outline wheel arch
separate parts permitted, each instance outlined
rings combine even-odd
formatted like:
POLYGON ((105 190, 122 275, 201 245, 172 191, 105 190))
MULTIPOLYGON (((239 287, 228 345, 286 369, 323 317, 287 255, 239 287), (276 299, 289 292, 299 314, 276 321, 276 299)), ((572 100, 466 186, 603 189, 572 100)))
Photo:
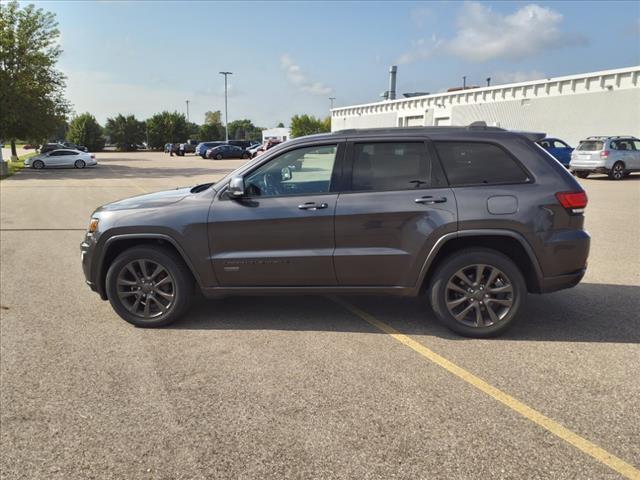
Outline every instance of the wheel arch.
POLYGON ((524 276, 528 292, 537 293, 541 291, 543 277, 541 268, 531 246, 522 235, 516 232, 507 230, 468 230, 455 232, 443 236, 430 252, 421 271, 418 283, 419 293, 423 293, 427 290, 433 275, 443 260, 460 250, 476 247, 492 249, 509 257, 518 267, 524 276))
POLYGON ((105 286, 106 276, 109 266, 117 256, 127 249, 143 245, 160 246, 168 249, 174 251, 182 260, 199 286, 202 286, 201 280, 195 268, 187 255, 177 242, 170 235, 159 234, 125 234, 110 236, 105 242, 97 265, 96 276, 96 282, 99 293, 103 299, 106 299, 106 290, 105 286))

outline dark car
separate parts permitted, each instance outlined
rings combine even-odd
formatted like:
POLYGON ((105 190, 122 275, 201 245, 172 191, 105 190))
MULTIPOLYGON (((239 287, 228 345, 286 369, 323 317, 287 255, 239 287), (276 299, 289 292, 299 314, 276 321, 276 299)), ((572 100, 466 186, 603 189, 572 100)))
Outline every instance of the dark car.
POLYGON ((206 158, 215 159, 219 160, 225 158, 240 158, 247 159, 251 156, 245 149, 237 146, 231 145, 221 145, 208 149, 206 153, 206 158))
POLYGON ((61 143, 48 143, 43 145, 40 149, 40 153, 47 153, 51 151, 62 149, 66 149, 67 147, 61 143))
POLYGON ((223 145, 226 143, 222 141, 210 141, 208 142, 201 142, 196 146, 195 153, 196 155, 200 155, 204 160, 206 158, 206 154, 207 150, 216 146, 223 145))
POLYGON ((555 138, 545 138, 536 142, 567 168, 569 168, 569 164, 571 160, 571 154, 574 149, 565 142, 559 139, 555 138))
POLYGON ((61 142, 64 147, 64 148, 76 150, 86 152, 88 152, 88 148, 85 146, 83 146, 69 142, 61 142))
POLYGON ((428 297, 437 318, 454 331, 467 336, 484 337, 499 334, 515 322, 529 293, 544 293, 572 287, 583 279, 591 239, 583 227, 587 195, 567 169, 533 143, 543 137, 499 129, 478 125, 468 127, 445 127, 351 130, 294 139, 272 149, 217 182, 144 195, 106 205, 95 210, 81 248, 83 269, 89 286, 111 305, 124 320, 141 327, 164 326, 187 313, 195 287, 209 298, 238 294, 383 294, 428 297), (289 168, 299 162, 299 171, 289 168))
POLYGON ((196 151, 197 146, 201 143, 197 140, 188 140, 187 142, 179 144, 177 151, 178 156, 183 156, 188 153, 195 153, 196 151))

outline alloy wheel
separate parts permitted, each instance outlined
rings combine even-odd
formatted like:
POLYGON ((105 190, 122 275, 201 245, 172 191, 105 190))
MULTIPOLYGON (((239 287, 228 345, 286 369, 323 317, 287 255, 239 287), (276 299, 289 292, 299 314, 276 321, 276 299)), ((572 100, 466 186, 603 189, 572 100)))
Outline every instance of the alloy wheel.
POLYGON ((169 311, 173 305, 175 298, 176 288, 174 279, 166 268, 153 260, 145 259, 139 259, 128 263, 119 272, 116 283, 118 297, 123 306, 132 314, 142 319, 150 319, 158 317, 169 311))
POLYGON ((621 163, 617 163, 613 166, 613 170, 612 175, 614 179, 619 180, 623 178, 624 176, 624 167, 621 163))
POLYGON ((514 290, 511 281, 504 272, 493 266, 484 264, 473 264, 459 270, 450 277, 445 288, 445 300, 447 309, 456 321, 467 326, 478 328, 491 326, 503 320, 510 312, 514 303, 514 290))

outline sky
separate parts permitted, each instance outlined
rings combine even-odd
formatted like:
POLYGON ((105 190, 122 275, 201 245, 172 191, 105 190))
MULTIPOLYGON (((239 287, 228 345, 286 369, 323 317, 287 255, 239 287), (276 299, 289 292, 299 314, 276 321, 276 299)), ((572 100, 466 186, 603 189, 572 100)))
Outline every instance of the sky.
POLYGON ((90 112, 102 123, 121 112, 144 119, 162 110, 185 112, 188 99, 190 120, 202 124, 206 110, 224 110, 224 79, 218 72, 229 70, 228 121, 247 117, 260 127, 271 127, 282 121, 286 126, 292 115, 305 113, 321 117, 328 116, 332 96, 335 107, 380 101, 380 94, 388 88, 389 65, 398 65, 398 93, 417 91, 435 93, 461 84, 464 75, 468 84, 485 85, 487 76, 496 84, 640 65, 640 2, 382 2, 203 2, 151 1, 36 1, 37 6, 57 14, 63 51, 58 67, 67 75, 67 96, 77 113, 90 112))

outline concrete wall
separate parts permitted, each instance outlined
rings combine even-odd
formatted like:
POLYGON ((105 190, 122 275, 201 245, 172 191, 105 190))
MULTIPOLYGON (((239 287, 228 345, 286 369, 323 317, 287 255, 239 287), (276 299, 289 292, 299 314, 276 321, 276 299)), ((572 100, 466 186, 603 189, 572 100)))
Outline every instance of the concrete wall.
POLYGON ((445 125, 467 125, 474 121, 483 120, 489 125, 496 125, 508 129, 541 131, 564 140, 574 145, 582 138, 592 135, 634 135, 640 137, 640 66, 599 72, 453 92, 332 109, 332 130, 355 128, 395 127, 445 125))

